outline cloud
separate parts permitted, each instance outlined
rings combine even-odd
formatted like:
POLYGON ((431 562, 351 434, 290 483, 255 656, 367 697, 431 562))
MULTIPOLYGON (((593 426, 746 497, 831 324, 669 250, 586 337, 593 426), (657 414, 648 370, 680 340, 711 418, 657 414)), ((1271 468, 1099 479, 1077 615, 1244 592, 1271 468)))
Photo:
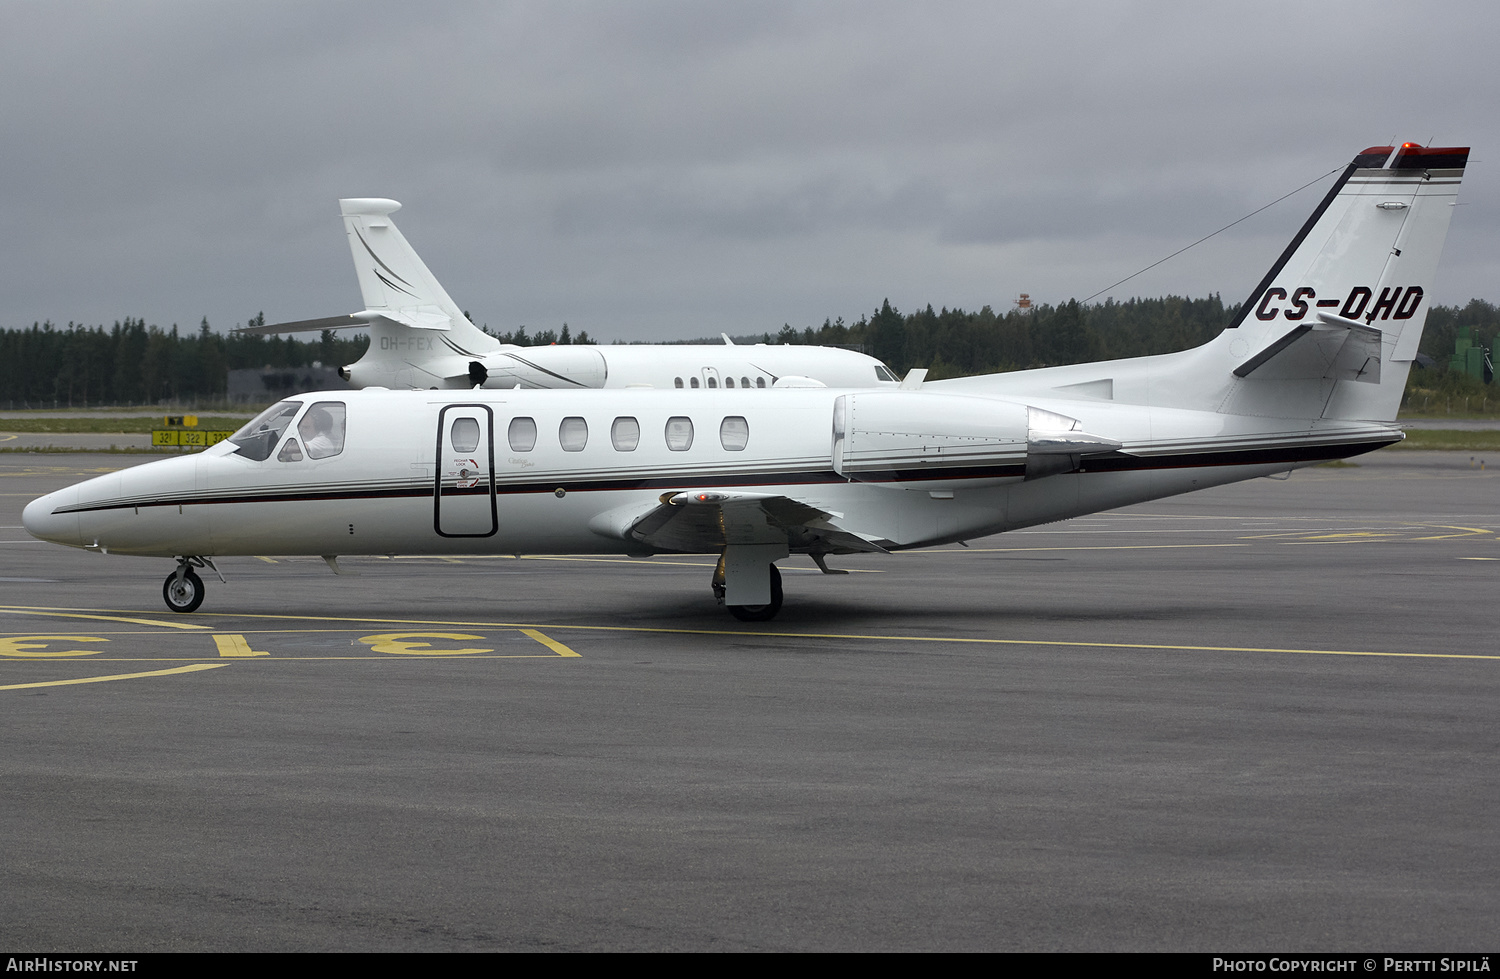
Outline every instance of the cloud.
MULTIPOLYGON (((1481 161, 1497 134, 1487 48, 1500 14, 1477 2, 1445 5, 1439 17, 1406 3, 1284 4, 1086 3, 1020 10, 988 3, 443 3, 14 3, 0 47, 0 166, 3 170, 0 327, 46 319, 108 322, 120 317, 226 326, 264 309, 275 320, 345 312, 359 302, 334 204, 338 196, 379 195, 404 200, 401 225, 454 296, 495 327, 572 325, 606 338, 641 339, 762 330, 867 312, 888 295, 908 304, 1003 306, 1021 289, 1048 301, 1084 296, 1393 137, 1476 146, 1439 285, 1439 302, 1496 297, 1497 192, 1481 161)), ((1312 205, 1303 195, 1132 287, 1239 297, 1312 205)))

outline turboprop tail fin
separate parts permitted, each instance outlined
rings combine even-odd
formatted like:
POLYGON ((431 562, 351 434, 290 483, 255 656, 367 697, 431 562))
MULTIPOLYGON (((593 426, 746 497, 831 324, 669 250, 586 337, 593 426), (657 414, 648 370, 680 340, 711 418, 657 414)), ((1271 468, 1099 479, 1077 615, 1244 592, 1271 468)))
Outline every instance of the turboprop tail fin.
POLYGON ((1469 148, 1436 148, 1407 143, 1397 147, 1370 147, 1355 157, 1241 309, 1238 317, 1213 344, 1228 358, 1236 382, 1221 407, 1225 412, 1393 421, 1419 343, 1439 260, 1469 148))

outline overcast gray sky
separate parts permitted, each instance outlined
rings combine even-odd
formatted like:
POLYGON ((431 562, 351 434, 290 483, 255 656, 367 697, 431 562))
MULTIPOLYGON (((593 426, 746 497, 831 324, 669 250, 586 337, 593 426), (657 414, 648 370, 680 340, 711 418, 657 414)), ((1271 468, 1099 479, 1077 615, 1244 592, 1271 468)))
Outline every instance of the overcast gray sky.
MULTIPOLYGON (((1440 273, 1435 301, 1500 300, 1500 139, 1500 3, 1392 1, 1270 3, 726 2, 89 2, 0 0, 0 328, 46 320, 106 324, 128 315, 163 325, 230 327, 263 310, 270 322, 346 313, 362 306, 335 202, 342 196, 385 196, 404 202, 396 221, 458 303, 493 329, 573 327, 603 340, 682 338, 852 320, 880 304, 1007 308, 1020 291, 1048 303, 1083 297, 1346 162, 1363 147, 1403 140, 1474 148, 1440 273)), ((1326 181, 1111 293, 1117 298, 1178 294, 1243 299, 1315 203, 1326 181)))

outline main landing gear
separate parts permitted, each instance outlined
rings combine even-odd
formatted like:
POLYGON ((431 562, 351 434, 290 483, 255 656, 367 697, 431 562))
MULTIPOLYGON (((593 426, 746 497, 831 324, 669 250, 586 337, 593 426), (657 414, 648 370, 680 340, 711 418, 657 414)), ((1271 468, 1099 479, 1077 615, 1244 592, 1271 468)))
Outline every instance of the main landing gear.
POLYGON ((163 585, 163 598, 168 608, 174 612, 187 613, 195 611, 203 602, 206 592, 205 585, 193 568, 209 567, 223 582, 223 578, 210 559, 196 556, 185 556, 179 559, 177 570, 168 575, 163 585))
POLYGON ((731 615, 742 621, 767 621, 775 617, 784 602, 780 572, 774 563, 767 562, 763 565, 753 561, 750 569, 736 568, 735 597, 743 599, 748 596, 752 603, 742 604, 728 604, 730 593, 726 573, 726 556, 721 556, 712 579, 711 585, 717 604, 726 605, 731 615), (757 565, 765 568, 766 579, 760 579, 756 573, 757 565), (748 583, 743 580, 744 576, 751 579, 748 583))

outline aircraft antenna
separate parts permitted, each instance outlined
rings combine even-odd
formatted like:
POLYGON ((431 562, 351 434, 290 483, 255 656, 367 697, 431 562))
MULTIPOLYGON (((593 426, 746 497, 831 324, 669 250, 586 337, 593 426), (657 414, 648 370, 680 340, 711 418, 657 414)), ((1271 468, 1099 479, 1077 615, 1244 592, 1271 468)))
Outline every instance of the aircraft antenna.
POLYGON ((1099 296, 1132 279, 1168 261, 1173 258, 1296 194, 1333 174, 1343 170, 1345 166, 1340 166, 1317 177, 1292 191, 1228 224, 1188 245, 1087 297, 1081 303, 1086 304, 1099 296))

